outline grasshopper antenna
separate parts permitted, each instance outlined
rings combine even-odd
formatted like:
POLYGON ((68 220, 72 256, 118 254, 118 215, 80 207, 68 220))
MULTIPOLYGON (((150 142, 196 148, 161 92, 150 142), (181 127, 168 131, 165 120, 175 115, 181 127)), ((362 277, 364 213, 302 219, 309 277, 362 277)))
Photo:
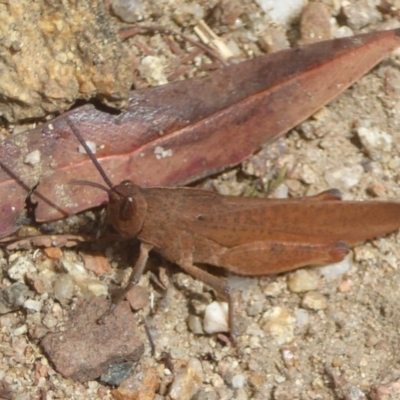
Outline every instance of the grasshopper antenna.
MULTIPOLYGON (((114 189, 114 186, 110 180, 102 167, 85 141, 68 116, 64 116, 65 120, 75 136, 83 147, 100 174, 104 181, 110 189, 114 189)), ((90 184, 90 185, 104 190, 105 188, 100 185, 94 184, 90 184)), ((76 183, 81 184, 86 184, 90 182, 77 181, 76 183)))

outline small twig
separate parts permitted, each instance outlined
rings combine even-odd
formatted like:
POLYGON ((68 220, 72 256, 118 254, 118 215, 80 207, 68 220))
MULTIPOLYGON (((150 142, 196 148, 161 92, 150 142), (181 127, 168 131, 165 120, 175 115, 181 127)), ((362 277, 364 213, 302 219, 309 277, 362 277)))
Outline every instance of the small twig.
POLYGON ((154 358, 156 350, 155 344, 148 325, 146 320, 144 319, 143 318, 142 323, 143 325, 150 344, 151 352, 151 354, 154 358))
POLYGON ((218 60, 221 64, 225 66, 229 65, 225 59, 219 54, 208 46, 198 42, 195 40, 179 32, 174 31, 170 29, 159 26, 137 26, 130 28, 119 31, 119 36, 121 40, 125 40, 129 38, 138 34, 154 34, 158 33, 168 35, 172 35, 181 37, 184 40, 201 49, 209 55, 214 58, 218 60))

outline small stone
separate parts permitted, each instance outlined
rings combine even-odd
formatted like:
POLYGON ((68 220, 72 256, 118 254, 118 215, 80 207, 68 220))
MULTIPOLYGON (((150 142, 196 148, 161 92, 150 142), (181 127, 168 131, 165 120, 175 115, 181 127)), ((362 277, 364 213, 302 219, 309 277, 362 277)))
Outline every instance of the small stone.
POLYGON ((314 270, 308 269, 299 269, 294 272, 289 274, 287 278, 287 282, 288 288, 292 293, 300 293, 308 291, 316 290, 319 285, 319 279, 318 275, 314 270))
POLYGON ((309 185, 317 184, 319 181, 319 177, 317 173, 308 165, 306 164, 307 165, 303 165, 300 171, 299 178, 305 183, 309 185))
POLYGON ((374 400, 384 400, 399 399, 400 397, 400 379, 397 379, 397 380, 384 384, 377 385, 372 391, 371 395, 371 399, 374 400))
POLYGON ((74 280, 75 283, 79 288, 83 297, 88 298, 104 296, 108 296, 108 289, 106 283, 94 278, 90 277, 87 271, 82 265, 77 263, 73 263, 63 259, 62 264, 65 269, 68 273, 74 280))
POLYGON ((358 185, 364 172, 362 165, 354 165, 350 167, 345 167, 333 168, 326 171, 324 175, 326 181, 330 187, 337 188, 346 191, 353 187, 358 185))
POLYGON ((143 0, 113 0, 111 4, 111 8, 114 14, 118 17, 123 21, 127 23, 134 23, 139 21, 142 19, 141 14, 141 10, 143 6, 143 0))
MULTIPOLYGON (((91 141, 85 141, 86 144, 89 148, 91 152, 91 153, 96 154, 97 150, 97 146, 95 142, 91 141)), ((78 148, 78 152, 82 154, 87 154, 86 149, 82 146, 84 145, 79 145, 78 148)))
POLYGON ((337 38, 341 38, 354 36, 354 32, 353 31, 350 27, 346 26, 341 26, 335 30, 334 37, 337 38))
POLYGON ((304 328, 308 326, 310 321, 310 315, 308 311, 303 309, 299 309, 295 310, 295 316, 297 321, 297 325, 301 328, 304 328))
POLYGON ((361 391, 361 389, 356 386, 350 385, 343 390, 344 394, 344 398, 347 400, 367 400, 367 396, 361 391))
POLYGON ((58 301, 62 304, 67 303, 72 297, 74 293, 74 281, 70 275, 61 273, 57 277, 53 284, 54 295, 58 301))
POLYGON ((152 56, 147 56, 142 58, 141 62, 138 68, 140 75, 152 86, 156 86, 168 83, 168 80, 165 74, 164 68, 165 62, 160 57, 152 56))
POLYGON ((386 195, 386 190, 384 185, 380 182, 374 181, 376 182, 372 182, 368 187, 367 190, 372 196, 377 197, 385 197, 386 195))
POLYGON ((378 22, 381 16, 375 7, 371 7, 366 4, 362 4, 362 2, 348 2, 342 9, 343 15, 345 16, 347 23, 346 25, 355 30, 358 30, 368 25, 378 22))
POLYGON ((159 386, 159 379, 156 370, 151 367, 147 367, 144 373, 143 371, 136 372, 131 376, 122 382, 120 386, 116 389, 112 391, 113 399, 118 400, 150 400, 155 399, 156 394, 155 394, 159 386))
POLYGON ((271 20, 277 24, 286 26, 293 22, 297 18, 299 17, 301 12, 304 5, 304 0, 282 0, 278 1, 274 0, 256 0, 256 2, 271 20))
POLYGON ((294 327, 295 319, 285 308, 279 307, 274 307, 265 313, 262 318, 265 322, 263 324, 263 329, 271 334, 275 339, 279 345, 281 345, 290 342, 294 339, 294 327))
POLYGON ((15 328, 12 332, 14 336, 17 336, 24 335, 28 332, 28 328, 26 324, 24 324, 15 328))
POLYGON ((48 332, 48 328, 42 324, 41 323, 39 324, 35 324, 29 327, 29 335, 31 340, 41 340, 48 332))
POLYGON ((47 334, 41 342, 42 348, 57 371, 66 378, 81 382, 85 382, 96 379, 105 372, 110 364, 117 364, 123 362, 136 362, 143 354, 144 346, 138 336, 138 326, 127 302, 120 302, 109 316, 105 316, 110 308, 110 302, 101 298, 95 298, 89 301, 80 301, 74 313, 66 324, 62 332, 52 333, 47 334), (103 317, 103 323, 99 325, 98 320, 103 317))
POLYGON ((44 249, 43 250, 44 253, 49 259, 54 260, 60 260, 63 254, 61 249, 57 247, 49 247, 44 249))
POLYGON ((35 275, 37 271, 36 268, 35 264, 30 260, 24 257, 18 257, 10 263, 10 267, 7 271, 8 276, 12 279, 16 281, 23 281, 26 274, 31 273, 29 274, 35 275))
POLYGON ((59 322, 57 318, 54 315, 50 314, 46 314, 42 319, 43 324, 46 328, 51 329, 57 326, 58 322, 59 322))
POLYGON ((290 48, 290 44, 287 38, 286 34, 283 30, 276 27, 271 27, 263 32, 259 39, 260 47, 266 52, 274 52, 290 48))
POLYGON ((344 279, 340 284, 338 288, 339 292, 344 293, 350 292, 352 289, 352 284, 351 280, 344 279))
POLYGON ((238 375, 234 375, 232 379, 232 387, 235 389, 239 389, 243 388, 246 382, 246 378, 244 375, 240 374, 238 375))
POLYGON ((357 134, 362 144, 373 161, 377 161, 381 160, 384 153, 391 153, 393 144, 393 137, 384 131, 377 128, 371 128, 361 127, 357 129, 357 134))
POLYGON ((268 297, 277 297, 282 291, 282 289, 281 284, 280 286, 278 282, 272 282, 268 284, 263 288, 263 293, 268 297))
POLYGON ((281 348, 281 350, 282 358, 287 368, 292 368, 298 363, 299 359, 298 350, 297 346, 293 345, 286 345, 281 348))
POLYGON ((308 44, 313 43, 324 40, 328 40, 333 38, 331 25, 330 20, 331 17, 329 11, 325 5, 321 3, 309 3, 303 10, 301 18, 300 26, 301 34, 301 44, 308 44))
POLYGON ((31 310, 36 312, 40 312, 42 308, 42 303, 39 301, 31 299, 27 299, 23 305, 25 309, 31 310))
POLYGON ((136 311, 142 309, 148 305, 149 303, 150 296, 148 290, 142 286, 136 285, 135 284, 126 294, 126 299, 129 303, 132 309, 136 311))
POLYGON ((228 304, 225 302, 218 302, 214 301, 206 307, 203 323, 204 331, 209 334, 224 332, 229 332, 228 315, 228 304))
POLYGON ((0 314, 5 314, 12 311, 17 310, 22 307, 28 296, 29 292, 29 288, 25 285, 19 282, 17 282, 5 288, 0 291, 0 314))
POLYGON ((197 335, 201 335, 204 334, 201 318, 199 316, 191 315, 188 318, 187 323, 189 328, 193 333, 197 335))
MULTIPOLYGON (((192 400, 217 400, 222 399, 216 391, 204 390, 205 389, 201 390, 194 396, 192 400)), ((156 400, 160 400, 162 399, 158 399, 156 400)))
POLYGON ((316 267, 315 270, 319 272, 325 279, 329 280, 333 280, 339 278, 350 270, 352 263, 351 255, 347 255, 342 261, 324 266, 320 267, 316 267))
POLYGON ((325 297, 321 293, 315 292, 309 292, 304 295, 304 296, 301 303, 302 307, 312 310, 318 311, 319 310, 326 309, 327 305, 327 301, 325 297))
POLYGON ((95 275, 100 276, 106 274, 111 270, 110 265, 107 259, 107 258, 102 255, 93 255, 85 254, 84 257, 84 264, 86 269, 90 271, 94 272, 95 275))
POLYGON ((195 358, 191 358, 188 363, 186 369, 185 367, 181 368, 175 374, 175 378, 171 386, 169 395, 171 399, 176 400, 190 400, 197 393, 200 388, 203 378, 203 372, 201 362, 195 358))
POLYGON ((41 158, 41 154, 40 150, 35 150, 30 153, 24 158, 24 163, 29 165, 34 166, 40 163, 41 158))
POLYGON ((115 364, 111 365, 106 372, 101 375, 100 380, 105 383, 112 386, 119 386, 122 382, 131 377, 135 369, 136 363, 130 362, 123 362, 125 363, 115 364))

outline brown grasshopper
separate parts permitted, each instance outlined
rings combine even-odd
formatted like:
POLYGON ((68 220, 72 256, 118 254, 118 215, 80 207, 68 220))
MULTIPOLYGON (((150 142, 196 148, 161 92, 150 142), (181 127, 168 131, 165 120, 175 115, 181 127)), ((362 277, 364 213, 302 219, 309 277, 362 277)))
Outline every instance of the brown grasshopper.
POLYGON ((137 281, 144 269, 150 250, 154 250, 168 260, 176 264, 189 274, 210 286, 217 292, 230 299, 228 287, 222 280, 200 268, 195 264, 209 264, 239 275, 258 276, 288 271, 304 266, 338 262, 348 254, 350 247, 367 240, 390 233, 400 228, 400 203, 387 201, 341 201, 340 191, 330 190, 312 197, 297 199, 267 199, 224 196, 211 191, 189 188, 170 188, 164 187, 142 188, 127 179, 117 185, 113 185, 82 137, 67 116, 67 122, 93 162, 109 188, 93 183, 92 185, 107 191, 109 196, 108 217, 113 227, 125 238, 138 238, 141 244, 140 255, 132 273, 133 282, 137 281))

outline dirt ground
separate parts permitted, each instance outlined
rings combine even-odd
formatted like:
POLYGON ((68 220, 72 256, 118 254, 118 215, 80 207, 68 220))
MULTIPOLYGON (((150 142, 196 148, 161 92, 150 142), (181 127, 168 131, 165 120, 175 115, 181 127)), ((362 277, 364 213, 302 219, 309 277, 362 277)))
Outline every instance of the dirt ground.
MULTIPOLYGON (((272 399, 276 400, 297 399, 400 399, 400 273, 399 233, 395 233, 357 247, 343 266, 344 271, 328 278, 326 269, 308 269, 258 279, 231 278, 231 286, 237 289, 235 316, 239 331, 236 348, 228 345, 221 336, 202 333, 201 322, 205 307, 214 299, 213 293, 200 282, 174 268, 166 293, 155 289, 150 280, 151 272, 146 273, 140 282, 154 296, 158 311, 151 313, 149 304, 137 316, 145 316, 156 347, 156 355, 152 356, 143 331, 146 349, 134 372, 133 382, 140 386, 140 379, 148 370, 156 372, 153 380, 160 384, 154 399, 272 399), (160 360, 163 352, 169 353, 171 365, 160 360)), ((241 166, 201 183, 225 194, 261 193, 285 168, 287 176, 273 195, 294 197, 314 194, 333 187, 341 189, 345 200, 399 199, 400 137, 400 52, 395 52, 329 105, 241 166)), ((0 379, 15 399, 113 399, 109 386, 93 381, 83 384, 66 379, 53 370, 39 348, 28 336, 35 320, 54 330, 63 324, 75 299, 60 305, 51 294, 41 293, 33 297, 44 306, 34 316, 19 311, 0 316, 0 379)), ((262 54, 269 45, 274 50, 306 40, 309 27, 299 25, 298 20, 286 27, 270 21, 270 17, 254 1, 220 1, 210 25, 240 60, 262 54)), ((383 1, 378 9, 373 1, 352 0, 343 2, 326 0, 321 1, 330 18, 310 24, 333 36, 400 27, 400 3, 395 0, 383 1)), ((126 42, 138 67, 137 86, 160 84, 176 70, 176 56, 161 36, 142 36, 126 42)), ((148 25, 162 25, 191 34, 195 20, 206 16, 218 1, 185 1, 158 1, 156 6, 138 1, 140 18, 148 25)), ((179 78, 207 73, 198 69, 199 60, 195 58, 179 78)), ((107 249, 105 253, 113 267, 117 267, 116 249, 107 249)), ((35 258, 41 250, 18 252, 18 257, 35 258)), ((81 260, 74 250, 63 250, 63 257, 81 260)), ((5 253, 1 262, 7 268, 14 255, 5 253)), ((114 391, 115 398, 133 398, 114 391)), ((3 275, 3 285, 11 281, 3 275)), ((156 257, 151 263, 159 265, 156 257)))

